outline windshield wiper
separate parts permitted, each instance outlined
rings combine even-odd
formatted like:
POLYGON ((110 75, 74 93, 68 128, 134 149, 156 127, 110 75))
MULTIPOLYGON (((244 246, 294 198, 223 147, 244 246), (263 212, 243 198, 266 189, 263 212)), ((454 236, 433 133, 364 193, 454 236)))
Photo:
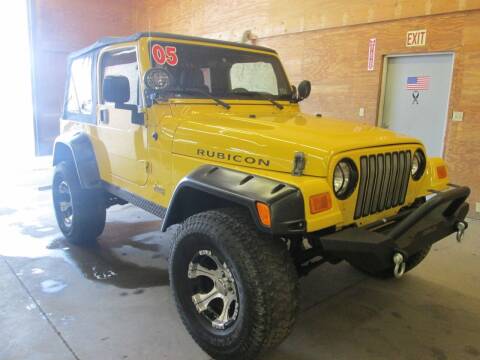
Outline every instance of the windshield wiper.
POLYGON ((222 106, 227 109, 229 109, 232 107, 229 104, 219 99, 207 92, 199 89, 193 88, 188 88, 184 89, 177 90, 173 91, 179 93, 177 92, 192 93, 196 93, 201 94, 213 100, 218 104, 222 106))
POLYGON ((261 98, 270 102, 279 109, 282 110, 283 110, 284 106, 279 103, 271 98, 269 93, 263 92, 250 92, 250 90, 247 94, 257 95, 261 98))

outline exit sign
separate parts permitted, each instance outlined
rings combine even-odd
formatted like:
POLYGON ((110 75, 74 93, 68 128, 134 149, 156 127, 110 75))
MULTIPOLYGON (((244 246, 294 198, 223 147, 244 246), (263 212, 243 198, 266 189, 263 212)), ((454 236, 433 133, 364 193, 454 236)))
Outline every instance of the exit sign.
POLYGON ((406 46, 409 47, 416 47, 425 46, 426 42, 427 30, 423 29, 424 30, 420 30, 408 31, 406 35, 406 46))

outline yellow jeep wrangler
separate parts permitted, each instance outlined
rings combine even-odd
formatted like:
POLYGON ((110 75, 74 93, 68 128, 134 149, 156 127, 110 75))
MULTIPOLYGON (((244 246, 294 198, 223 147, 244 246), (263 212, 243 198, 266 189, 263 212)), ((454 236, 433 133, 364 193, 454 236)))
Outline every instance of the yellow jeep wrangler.
POLYGON ((416 139, 364 124, 308 115, 301 112, 298 103, 310 95, 310 82, 302 81, 297 88, 290 84, 276 51, 264 47, 159 33, 141 33, 125 38, 105 38, 70 56, 61 133, 54 146, 53 200, 58 224, 66 238, 76 244, 91 244, 103 232, 107 208, 115 204, 131 203, 163 218, 162 230, 179 223, 169 259, 170 284, 178 310, 187 329, 200 346, 215 359, 250 359, 277 345, 287 336, 294 323, 298 302, 298 278, 325 262, 336 263, 345 260, 363 272, 380 277, 400 277, 424 259, 432 244, 455 232, 460 241, 466 226, 468 188, 449 184, 446 167, 441 158, 427 158, 424 146, 416 139))

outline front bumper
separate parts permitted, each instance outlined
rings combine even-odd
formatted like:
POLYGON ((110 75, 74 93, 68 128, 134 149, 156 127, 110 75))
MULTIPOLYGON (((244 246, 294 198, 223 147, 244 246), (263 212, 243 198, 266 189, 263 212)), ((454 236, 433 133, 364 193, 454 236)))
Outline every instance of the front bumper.
POLYGON ((352 227, 327 235, 320 236, 315 240, 319 241, 324 253, 333 258, 356 262, 360 261, 368 266, 373 271, 380 271, 392 268, 394 264, 392 260, 395 254, 400 253, 407 262, 410 257, 424 248, 431 245, 456 231, 459 223, 465 224, 464 220, 468 212, 469 206, 465 201, 470 193, 469 187, 456 187, 450 190, 439 193, 429 200, 419 206, 401 211, 394 217, 380 221, 362 228, 352 227))

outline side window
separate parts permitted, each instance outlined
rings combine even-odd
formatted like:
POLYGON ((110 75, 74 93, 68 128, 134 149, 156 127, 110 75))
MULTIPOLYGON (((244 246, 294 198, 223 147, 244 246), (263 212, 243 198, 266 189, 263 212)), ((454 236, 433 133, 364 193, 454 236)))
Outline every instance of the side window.
POLYGON ((104 85, 106 77, 114 77, 118 79, 123 79, 126 83, 128 80, 128 87, 126 87, 124 96, 122 97, 126 100, 123 104, 138 106, 140 97, 140 90, 139 75, 136 51, 135 48, 129 48, 108 52, 103 55, 101 60, 100 75, 101 92, 100 99, 100 104, 112 104, 105 98, 103 83, 104 85))
POLYGON ((92 106, 93 102, 92 97, 92 58, 91 55, 79 58, 72 61, 70 69, 70 74, 66 104, 66 112, 71 114, 90 115, 92 114, 92 106))
POLYGON ((233 64, 230 70, 230 76, 231 90, 238 89, 244 89, 251 92, 265 92, 274 95, 278 95, 278 89, 277 78, 274 70, 272 64, 265 62, 252 62, 250 63, 237 63, 233 64))

